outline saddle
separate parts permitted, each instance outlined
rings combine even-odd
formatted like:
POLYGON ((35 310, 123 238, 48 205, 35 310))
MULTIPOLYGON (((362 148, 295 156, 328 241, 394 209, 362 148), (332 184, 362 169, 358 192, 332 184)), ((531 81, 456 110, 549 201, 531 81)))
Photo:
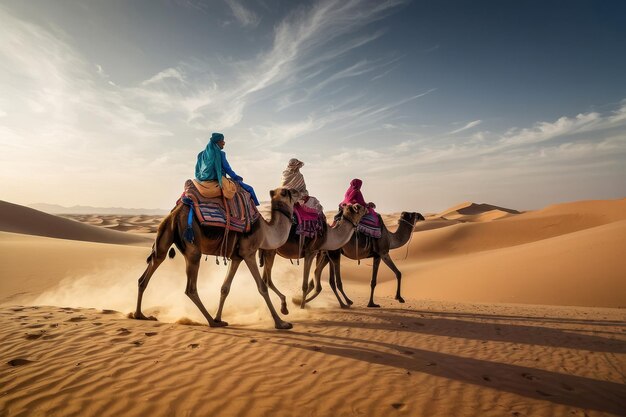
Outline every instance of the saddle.
POLYGON ((296 234, 304 237, 313 238, 322 234, 324 229, 325 217, 316 210, 301 204, 299 202, 294 205, 293 214, 293 221, 296 226, 296 234))
MULTIPOLYGON (((372 207, 368 207, 368 213, 362 217, 357 227, 357 232, 362 234, 365 236, 374 238, 379 239, 382 235, 382 220, 372 207)), ((343 217, 342 207, 340 205, 338 213, 334 217, 335 222, 336 222, 343 217)))
POLYGON ((371 208, 370 208, 367 214, 363 216, 361 220, 357 226, 357 231, 367 236, 378 239, 382 236, 382 226, 381 228, 382 221, 377 213, 371 208))
POLYGON ((225 228, 228 227, 228 230, 243 233, 249 232, 253 224, 259 219, 260 215, 249 193, 237 185, 236 191, 231 199, 223 196, 208 198, 203 196, 192 180, 187 180, 184 187, 184 191, 177 203, 182 203, 191 206, 200 225, 225 228))

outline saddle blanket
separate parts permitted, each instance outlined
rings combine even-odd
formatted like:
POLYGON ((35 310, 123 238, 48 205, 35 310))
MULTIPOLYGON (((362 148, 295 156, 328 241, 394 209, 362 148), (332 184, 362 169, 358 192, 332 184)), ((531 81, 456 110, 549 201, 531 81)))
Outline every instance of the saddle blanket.
POLYGON ((370 208, 367 214, 363 216, 357 227, 357 231, 367 236, 379 239, 382 235, 382 229, 380 225, 380 219, 378 215, 374 210, 370 208))
POLYGON ((249 232, 252 225, 259 219, 260 215, 249 193, 238 186, 235 195, 230 199, 223 199, 222 197, 204 198, 194 184, 192 180, 187 180, 184 187, 184 191, 179 201, 187 204, 192 203, 194 212, 197 220, 203 226, 209 226, 226 228, 227 224, 229 230, 242 233, 249 232))
POLYGON ((321 235, 323 231, 323 222, 325 222, 325 218, 316 210, 300 203, 296 203, 293 210, 294 216, 294 223, 297 225, 296 230, 296 234, 311 238, 321 235))

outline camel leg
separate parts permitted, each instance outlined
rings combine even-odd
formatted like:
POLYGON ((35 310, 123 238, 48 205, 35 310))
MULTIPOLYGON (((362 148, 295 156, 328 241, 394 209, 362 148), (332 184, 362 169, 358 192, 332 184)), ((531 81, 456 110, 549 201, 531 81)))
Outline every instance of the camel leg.
POLYGON ((307 290, 306 295, 310 294, 313 289, 315 289, 315 293, 305 300, 307 304, 314 299, 320 294, 322 290, 321 281, 321 276, 324 268, 328 261, 325 261, 326 257, 323 253, 319 252, 316 258, 316 267, 314 273, 315 282, 311 281, 309 282, 307 290))
POLYGON ((224 304, 227 297, 230 291, 231 284, 241 262, 242 258, 233 257, 229 264, 227 273, 220 291, 220 300, 217 312, 215 318, 215 322, 221 323, 225 326, 229 324, 221 320, 222 313, 224 304))
POLYGON ((343 296, 346 301, 346 304, 349 306, 353 305, 353 301, 350 299, 349 298, 344 291, 343 288, 342 280, 340 276, 337 276, 336 282, 337 288, 339 291, 343 296))
POLYGON ((381 306, 379 305, 374 303, 374 292, 376 285, 377 279, 377 275, 381 259, 379 256, 374 256, 373 261, 373 265, 372 276, 370 285, 371 287, 371 291, 369 303, 368 303, 367 307, 372 307, 377 308, 381 306))
POLYGON ((162 254, 158 252, 158 256, 153 255, 148 266, 138 281, 138 295, 136 308, 135 312, 132 316, 132 318, 140 320, 156 320, 156 318, 152 316, 148 317, 143 314, 141 310, 141 306, 142 302, 143 294, 152 276, 156 270, 164 260, 166 256, 165 250, 162 254))
POLYGON ((341 254, 339 253, 331 255, 330 251, 328 258, 330 262, 330 269, 329 284, 335 295, 342 309, 349 308, 349 305, 345 304, 337 291, 336 282, 341 280, 340 271, 340 262, 341 254))
POLYGON ((211 327, 220 327, 224 325, 223 322, 219 323, 215 321, 211 315, 207 311, 199 297, 197 290, 197 279, 200 261, 202 254, 197 249, 190 253, 185 253, 187 280, 187 285, 185 293, 194 303, 199 309, 206 319, 211 327))
POLYGON ((287 307, 286 298, 277 288, 274 284, 272 280, 271 273, 276 254, 276 250, 264 250, 264 258, 263 281, 277 294, 281 301, 281 313, 286 315, 290 313, 289 312, 287 307))
POLYGON ((404 303, 405 301, 401 296, 401 285, 402 273, 398 269, 393 262, 389 253, 385 253, 387 254, 382 255, 382 259, 385 264, 393 271, 396 276, 397 280, 397 290, 395 298, 397 300, 401 303, 404 303))
POLYGON ((306 303, 306 294, 307 296, 309 286, 308 279, 310 271, 314 258, 313 254, 309 253, 305 253, 303 273, 302 294, 302 298, 300 308, 304 310, 306 303))
POLYGON ((291 323, 283 321, 277 313, 273 306, 269 296, 267 286, 263 280, 255 262, 255 258, 254 254, 253 254, 244 258, 244 259, 257 284, 258 289, 265 301, 275 322, 275 328, 280 329, 290 329, 293 327, 291 323))
POLYGON ((132 317, 139 320, 156 320, 154 316, 147 317, 142 313, 141 309, 143 294, 152 276, 156 270, 165 259, 168 250, 173 242, 173 235, 169 228, 169 223, 159 228, 159 231, 155 243, 149 258, 150 259, 146 269, 138 281, 138 295, 136 309, 132 317))

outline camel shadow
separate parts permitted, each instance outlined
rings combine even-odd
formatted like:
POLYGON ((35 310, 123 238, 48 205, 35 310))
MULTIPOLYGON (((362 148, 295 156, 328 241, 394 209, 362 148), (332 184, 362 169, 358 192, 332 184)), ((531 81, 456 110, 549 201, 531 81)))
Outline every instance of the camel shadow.
MULTIPOLYGON (((626 354, 626 342, 615 338, 599 337, 597 333, 624 336, 625 322, 608 320, 584 320, 564 318, 454 312, 439 312, 405 309, 389 309, 377 310, 354 308, 349 310, 319 310, 314 319, 301 320, 299 325, 308 326, 308 331, 282 333, 279 337, 272 331, 241 328, 229 333, 233 336, 247 338, 252 334, 266 334, 268 342, 293 348, 396 368, 404 372, 426 374, 511 393, 533 399, 602 412, 623 415, 626 410, 626 385, 618 383, 526 366, 461 356, 414 347, 408 344, 384 342, 384 334, 390 332, 408 332, 418 335, 466 339, 476 343, 499 342, 509 344, 512 351, 533 346, 581 351, 600 352, 604 355, 626 354), (362 338, 350 335, 349 329, 377 332, 376 338, 362 338), (324 334, 323 329, 334 329, 331 334, 324 334)), ((615 371, 623 375, 618 366, 615 371)))
MULTIPOLYGON (((394 330, 438 336, 443 336, 478 340, 575 349, 581 349, 598 352, 626 353, 626 343, 620 340, 579 333, 579 329, 560 329, 547 327, 504 323, 500 320, 509 320, 508 316, 498 316, 463 314, 449 318, 433 317, 442 315, 441 313, 425 312, 419 312, 416 316, 414 310, 400 310, 403 314, 390 313, 385 310, 377 310, 374 314, 367 310, 355 310, 350 311, 349 315, 372 317, 376 318, 375 322, 370 321, 356 320, 351 321, 323 320, 312 323, 318 326, 356 328, 385 331, 394 330), (491 322, 477 321, 469 321, 471 317, 491 322)), ((542 321, 553 323, 583 324, 598 325, 597 321, 590 322, 567 320, 550 319, 542 321)), ((624 322, 606 322, 613 326, 624 327, 624 322)), ((623 332, 608 332, 609 334, 624 335, 623 332)), ((542 319, 519 317, 529 321, 542 319)))
MULTIPOLYGON (((233 336, 247 338, 251 335, 240 333, 262 333, 268 335, 271 343, 328 355, 338 356, 354 360, 396 368, 408 373, 417 372, 507 392, 529 398, 575 407, 620 415, 626 410, 626 388, 624 384, 565 374, 529 367, 458 356, 406 346, 367 339, 293 331, 281 334, 281 338, 274 338, 275 331, 239 329, 237 333, 229 333, 233 336)), ((330 324, 323 322, 315 322, 316 325, 326 326, 330 324)))

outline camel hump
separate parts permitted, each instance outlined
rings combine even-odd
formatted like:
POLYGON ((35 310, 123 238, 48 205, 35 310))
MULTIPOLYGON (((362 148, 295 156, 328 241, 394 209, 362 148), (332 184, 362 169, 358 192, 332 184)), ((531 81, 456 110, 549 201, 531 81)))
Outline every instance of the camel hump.
POLYGON ((173 247, 171 248, 170 249, 168 254, 169 258, 174 258, 176 254, 176 252, 174 248, 173 247))

